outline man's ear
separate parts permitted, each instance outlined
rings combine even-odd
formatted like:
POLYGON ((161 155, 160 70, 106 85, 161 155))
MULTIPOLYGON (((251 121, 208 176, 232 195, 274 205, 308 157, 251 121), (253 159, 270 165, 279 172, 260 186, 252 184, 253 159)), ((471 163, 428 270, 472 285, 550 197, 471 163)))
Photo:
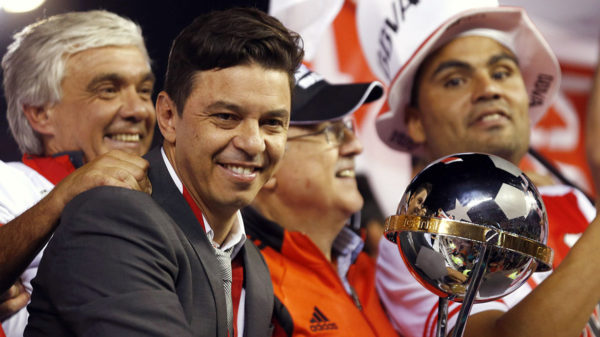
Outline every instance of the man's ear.
POLYGON ((156 105, 156 109, 157 123, 162 134, 165 140, 173 144, 176 142, 176 119, 179 118, 176 106, 169 96, 165 91, 161 91, 157 96, 156 105))
POLYGON ((410 106, 406 108, 406 121, 405 121, 407 128, 407 132, 410 137, 415 143, 420 144, 425 143, 426 137, 421 119, 419 109, 410 106))
POLYGON ((54 128, 54 124, 52 123, 51 116, 53 112, 52 108, 48 106, 35 106, 24 104, 22 107, 24 114, 32 128, 38 133, 44 135, 53 135, 55 131, 54 128))

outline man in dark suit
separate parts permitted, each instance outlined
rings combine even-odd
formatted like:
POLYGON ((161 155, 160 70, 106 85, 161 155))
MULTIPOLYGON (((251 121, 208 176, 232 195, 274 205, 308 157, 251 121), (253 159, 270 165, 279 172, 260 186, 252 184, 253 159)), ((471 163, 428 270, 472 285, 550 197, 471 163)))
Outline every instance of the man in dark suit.
POLYGON ((269 336, 273 309, 273 292, 266 266, 257 249, 246 238, 239 209, 251 202, 261 187, 272 175, 283 155, 289 122, 291 91, 294 81, 294 72, 302 58, 297 35, 290 32, 275 19, 259 11, 250 9, 236 9, 202 15, 181 32, 174 42, 170 54, 164 91, 158 94, 156 106, 158 123, 164 139, 163 146, 150 152, 146 158, 150 164, 148 173, 153 189, 152 196, 120 188, 100 187, 79 195, 65 208, 59 228, 48 246, 35 281, 26 336, 269 336), (230 271, 222 270, 222 256, 226 259, 230 271))

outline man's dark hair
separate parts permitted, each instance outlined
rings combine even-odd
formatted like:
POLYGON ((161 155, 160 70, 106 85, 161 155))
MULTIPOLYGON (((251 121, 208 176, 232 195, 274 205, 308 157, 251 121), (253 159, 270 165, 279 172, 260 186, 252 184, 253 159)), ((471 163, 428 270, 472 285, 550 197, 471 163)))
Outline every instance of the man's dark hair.
POLYGON ((431 191, 433 186, 431 183, 427 182, 426 182, 422 184, 413 191, 411 195, 411 200, 412 198, 412 197, 422 191, 425 191, 427 195, 429 195, 431 191))
POLYGON ((255 8, 233 8, 221 11, 215 11, 199 16, 178 35, 171 48, 165 79, 164 89, 177 106, 178 114, 182 114, 185 103, 192 90, 194 77, 197 72, 214 69, 221 69, 241 65, 247 65, 255 63, 267 69, 281 70, 287 73, 290 81, 290 89, 295 85, 294 73, 301 62, 304 54, 302 49, 300 36, 289 30, 277 19, 255 8))

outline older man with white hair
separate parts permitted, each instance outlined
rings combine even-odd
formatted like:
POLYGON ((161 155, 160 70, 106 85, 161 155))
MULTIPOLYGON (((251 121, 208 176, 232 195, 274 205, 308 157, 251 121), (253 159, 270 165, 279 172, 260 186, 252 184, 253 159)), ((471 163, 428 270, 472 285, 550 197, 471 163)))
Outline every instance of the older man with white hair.
POLYGON ((36 274, 43 247, 56 227, 63 208, 75 195, 97 186, 110 185, 149 192, 151 187, 146 176, 148 163, 140 156, 146 153, 151 143, 155 124, 155 113, 151 97, 154 83, 154 79, 140 27, 130 20, 106 11, 64 13, 41 20, 26 27, 14 35, 14 40, 2 60, 4 76, 4 91, 7 102, 7 115, 12 134, 23 154, 22 162, 0 163, 0 225, 0 280, 1 305, 0 314, 3 328, 8 337, 22 336, 28 316, 25 306, 32 290, 30 282, 36 274))

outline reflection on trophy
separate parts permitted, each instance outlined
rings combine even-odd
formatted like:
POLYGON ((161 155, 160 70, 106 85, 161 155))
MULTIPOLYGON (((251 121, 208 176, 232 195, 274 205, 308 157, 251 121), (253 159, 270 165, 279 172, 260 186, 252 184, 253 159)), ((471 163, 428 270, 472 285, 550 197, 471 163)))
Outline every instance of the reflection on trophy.
POLYGON ((462 336, 468 315, 473 303, 494 300, 509 294, 526 282, 533 272, 550 270, 553 252, 545 245, 547 238, 547 218, 544 205, 538 191, 529 179, 513 164, 497 156, 474 153, 464 153, 449 156, 432 163, 416 176, 407 188, 398 206, 397 213, 386 220, 385 233, 387 239, 397 244, 404 261, 415 278, 425 287, 440 297, 438 316, 437 337, 446 336, 447 304, 449 299, 463 304, 452 336, 462 336))

